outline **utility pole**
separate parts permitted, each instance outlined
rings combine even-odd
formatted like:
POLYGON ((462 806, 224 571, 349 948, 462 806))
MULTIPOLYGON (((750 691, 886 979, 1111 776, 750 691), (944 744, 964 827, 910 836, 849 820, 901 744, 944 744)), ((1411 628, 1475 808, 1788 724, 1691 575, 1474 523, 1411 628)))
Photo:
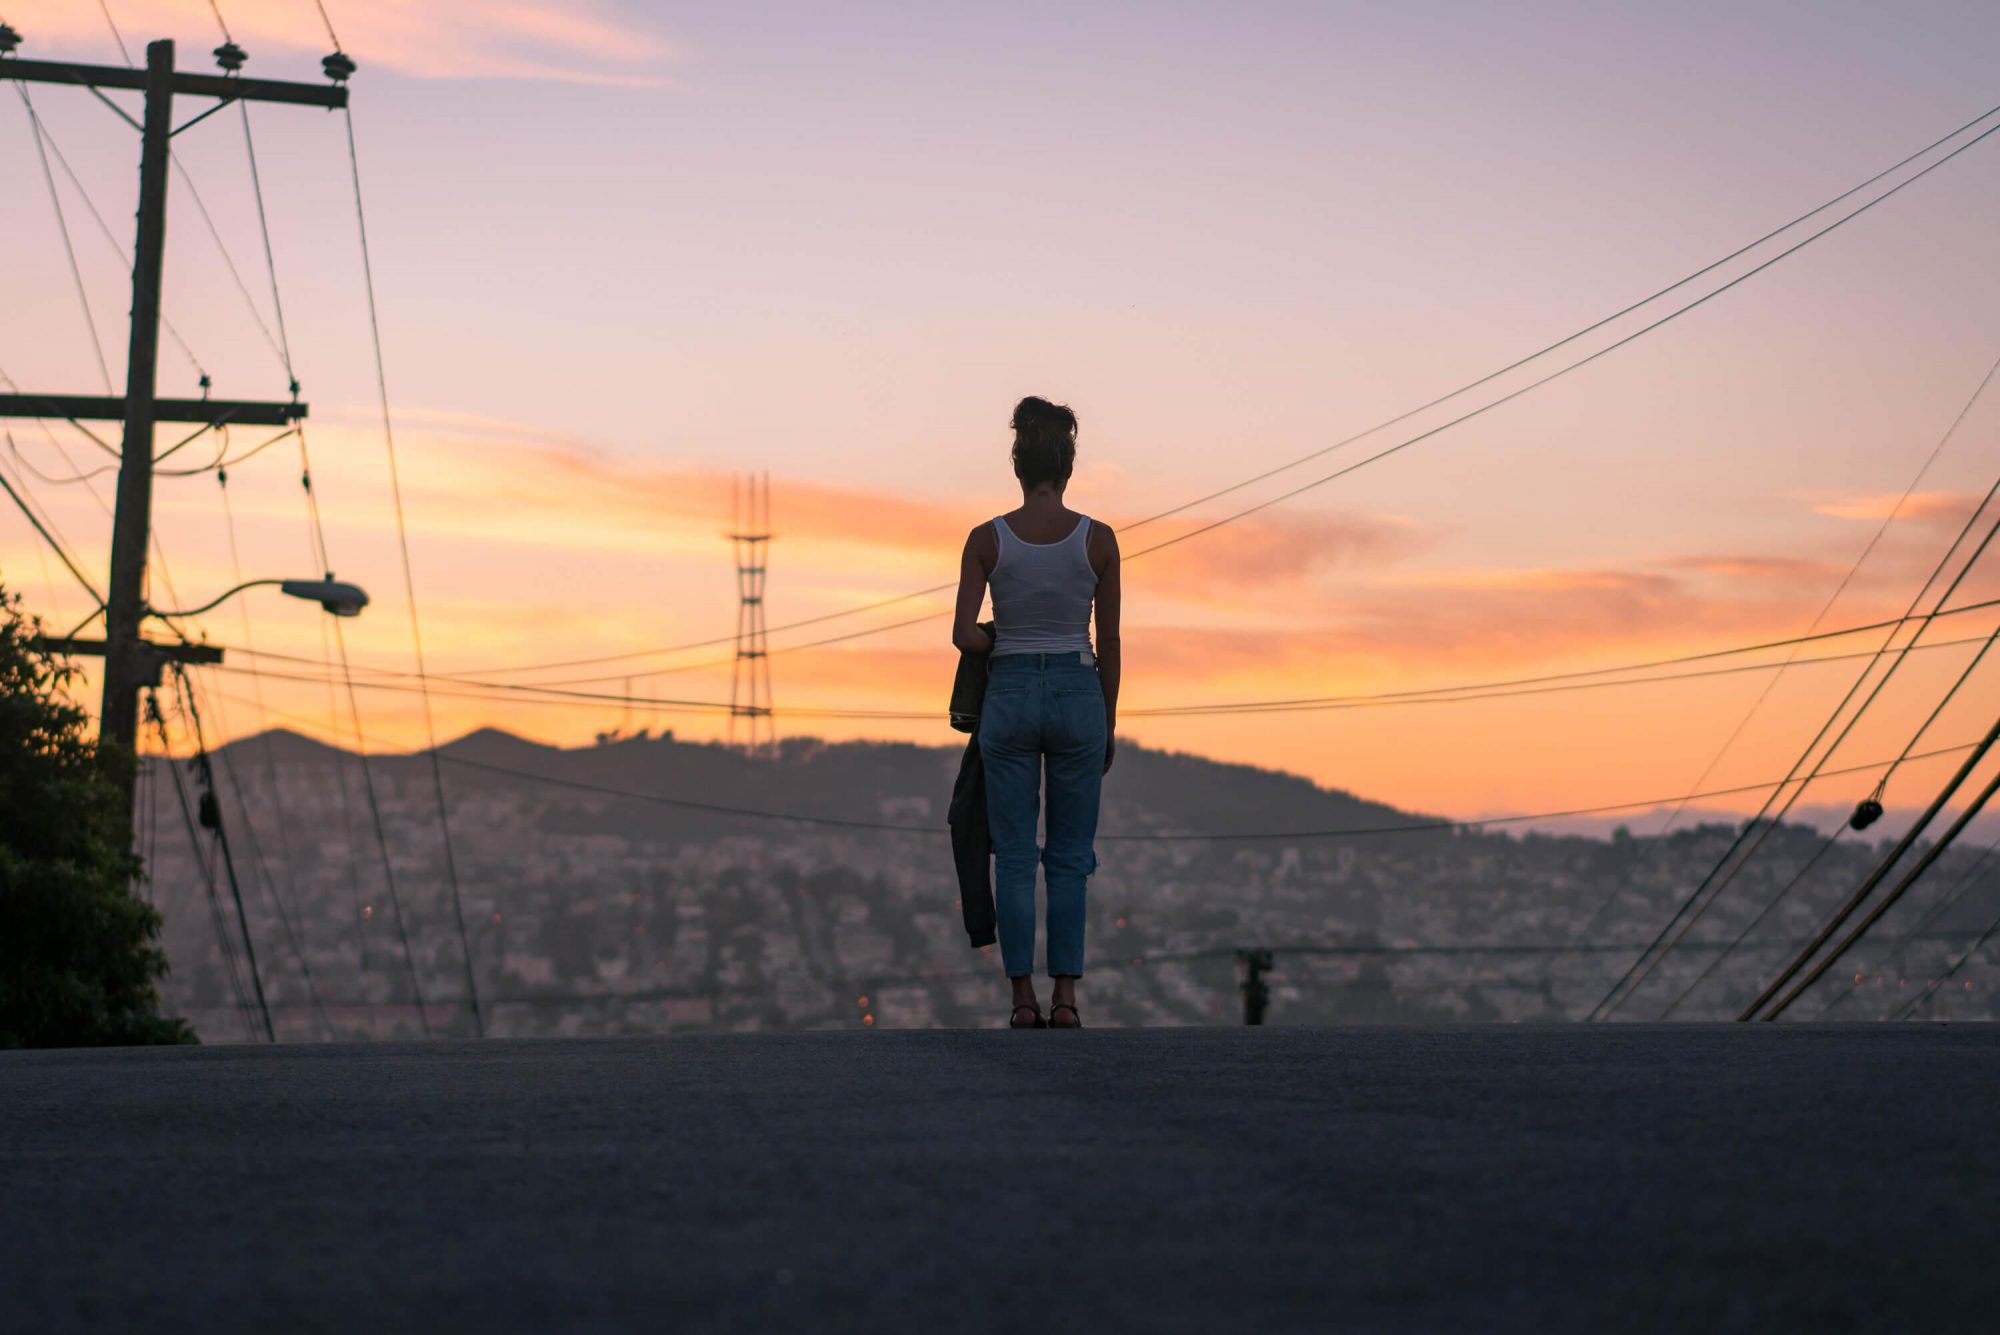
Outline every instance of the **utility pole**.
POLYGON ((1244 1024, 1262 1026, 1269 999, 1269 990, 1262 975, 1273 967, 1272 952, 1268 949, 1250 949, 1237 951, 1239 961, 1246 966, 1246 979, 1242 986, 1244 1002, 1244 1024))
MULTIPOLYGON (((123 432, 103 641, 64 641, 68 652, 101 653, 105 660, 99 740, 136 754, 140 689, 158 683, 164 662, 219 661, 218 650, 149 642, 139 634, 148 612, 144 597, 153 475, 153 436, 158 422, 288 426, 307 416, 307 406, 295 397, 288 403, 217 401, 204 397, 198 400, 161 400, 155 396, 171 138, 234 102, 263 101, 336 109, 347 106, 346 78, 355 70, 352 61, 338 53, 321 62, 331 84, 321 85, 243 78, 237 73, 247 56, 231 41, 215 51, 221 76, 177 72, 172 40, 149 43, 145 70, 17 59, 18 33, 0 24, 0 79, 85 87, 141 132, 140 191, 133 259, 126 392, 122 399, 72 395, 0 394, 0 418, 14 416, 123 422, 123 432), (175 95, 218 99, 177 128, 172 123, 175 95), (145 97, 142 123, 104 95, 103 89, 139 90, 145 97)), ((135 776, 131 767, 120 766, 127 810, 132 806, 135 776)))

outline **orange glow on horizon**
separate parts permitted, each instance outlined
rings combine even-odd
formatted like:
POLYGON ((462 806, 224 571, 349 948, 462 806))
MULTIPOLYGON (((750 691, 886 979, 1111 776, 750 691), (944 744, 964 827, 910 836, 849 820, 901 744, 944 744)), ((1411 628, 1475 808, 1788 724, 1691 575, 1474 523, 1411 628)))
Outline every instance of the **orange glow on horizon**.
MULTIPOLYGON (((1991 79, 1975 18, 1855 12, 1802 55, 1793 25, 1744 15, 1721 44, 1696 10, 1579 11, 1540 33, 1521 15, 1389 6, 1342 25, 1282 7, 1249 23, 1222 7, 1167 7, 1111 34, 1081 23, 1064 63, 1022 58, 1031 25, 969 25, 951 8, 751 21, 725 5, 655 16, 613 1, 345 0, 334 16, 359 62, 355 110, 417 608, 405 589, 339 118, 260 119, 264 200, 220 119, 175 142, 221 233, 219 253, 176 185, 164 306, 224 397, 280 398, 296 352, 327 562, 374 600, 350 622, 259 587, 184 626, 228 657, 195 675, 207 745, 281 726, 347 749, 410 752, 491 726, 564 747, 646 730, 700 743, 724 739, 737 602, 726 529, 732 479, 746 467, 772 476, 769 614, 778 735, 963 746, 943 716, 954 666, 946 592, 840 614, 953 581, 966 532, 1014 503, 1005 413, 1027 391, 1073 402, 1082 421, 1071 503, 1118 529, 1126 557, 1122 739, 1292 773, 1412 812, 1465 818, 1657 801, 1781 777, 1860 664, 1419 704, 1342 701, 1287 713, 1146 714, 1191 705, 1385 694, 1588 670, 1776 639, 1829 627, 1899 615, 1989 484, 1999 387, 1917 474, 1988 364, 2000 269, 1974 265, 1997 192, 1990 145, 1677 322, 1512 402, 1497 397, 1651 319, 1656 308, 1433 408, 1398 417, 1686 274, 1935 137, 1991 79), (260 204, 268 203, 290 352, 267 347, 260 204), (1888 41, 1911 60, 1856 103, 1851 70, 1888 41), (640 699, 527 698, 520 684, 640 699), (1015 181, 1061 183, 1024 210, 1015 181), (415 691, 417 613, 431 692, 415 691)), ((80 390, 121 375, 127 261, 79 224, 73 281, 29 137, 0 134, 0 173, 33 185, 0 220, 0 246, 17 255, 0 366, 27 389, 80 390)), ((229 472, 156 480, 149 599, 189 607, 246 579, 325 575, 302 484, 306 442, 288 440, 229 472)), ((110 479, 54 484, 104 457, 66 423, 18 422, 0 465, 34 496, 92 581, 104 582, 110 479)), ((105 218, 130 216, 131 138, 85 96, 36 98, 105 218)), ((1892 757, 1973 650, 1914 655, 1835 765, 1892 757)), ((94 607, 1 497, 0 580, 61 635, 94 607)), ((233 0, 227 16, 265 76, 309 76, 328 42, 310 5, 233 0)), ((116 60, 95 6, 15 0, 28 57, 116 60)), ((125 40, 173 35, 185 67, 206 66, 212 16, 183 0, 122 0, 125 40)), ((1959 743, 1978 727, 1984 677, 1928 731, 1919 750, 1959 743)), ((162 357, 161 394, 198 393, 194 352, 162 357)), ((1808 801, 1847 802, 1873 778, 1826 779, 1808 801)), ((1906 803, 1939 765, 1899 770, 1891 800, 1906 803)), ((1941 624, 1930 638, 1984 635, 1990 613, 1941 624)), ((72 696, 96 713, 97 665, 82 661, 72 696)), ((2000 597, 1984 567, 1953 601, 2000 597)), ((173 715, 174 754, 193 749, 195 720, 173 715)), ((1872 650, 1865 635, 1807 653, 1872 650)), ((1702 803, 1750 811, 1755 792, 1702 803)))

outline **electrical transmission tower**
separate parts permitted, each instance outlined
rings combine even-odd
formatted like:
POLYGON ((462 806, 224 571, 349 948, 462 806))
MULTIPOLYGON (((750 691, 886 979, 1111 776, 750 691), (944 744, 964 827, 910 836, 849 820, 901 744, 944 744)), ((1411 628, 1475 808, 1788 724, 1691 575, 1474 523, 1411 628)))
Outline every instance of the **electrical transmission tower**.
POLYGON ((729 734, 731 746, 738 743, 738 719, 744 720, 744 743, 751 752, 776 751, 776 738, 764 601, 769 541, 770 499, 768 475, 749 474, 734 483, 731 540, 735 556, 739 602, 732 681, 729 734))

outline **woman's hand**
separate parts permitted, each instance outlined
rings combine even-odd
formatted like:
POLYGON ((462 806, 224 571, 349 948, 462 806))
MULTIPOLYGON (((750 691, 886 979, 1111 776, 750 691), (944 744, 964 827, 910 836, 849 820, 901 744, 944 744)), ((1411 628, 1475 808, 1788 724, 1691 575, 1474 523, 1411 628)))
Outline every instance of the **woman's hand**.
POLYGON ((1111 769, 1115 760, 1116 742, 1115 732, 1107 731, 1104 759, 1103 770, 1107 774, 1111 769))

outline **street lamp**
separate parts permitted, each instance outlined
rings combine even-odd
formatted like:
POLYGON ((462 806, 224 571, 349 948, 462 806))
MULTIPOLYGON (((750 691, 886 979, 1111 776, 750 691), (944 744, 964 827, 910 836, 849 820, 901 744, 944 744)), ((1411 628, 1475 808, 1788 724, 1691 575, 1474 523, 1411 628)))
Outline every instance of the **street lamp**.
POLYGON ((277 584, 285 595, 317 602, 330 614, 343 617, 357 617, 370 601, 367 593, 357 585, 333 580, 330 575, 324 580, 291 579, 266 579, 250 581, 239 585, 207 603, 191 609, 168 611, 147 607, 146 615, 167 618, 192 617, 212 609, 244 589, 277 584))

